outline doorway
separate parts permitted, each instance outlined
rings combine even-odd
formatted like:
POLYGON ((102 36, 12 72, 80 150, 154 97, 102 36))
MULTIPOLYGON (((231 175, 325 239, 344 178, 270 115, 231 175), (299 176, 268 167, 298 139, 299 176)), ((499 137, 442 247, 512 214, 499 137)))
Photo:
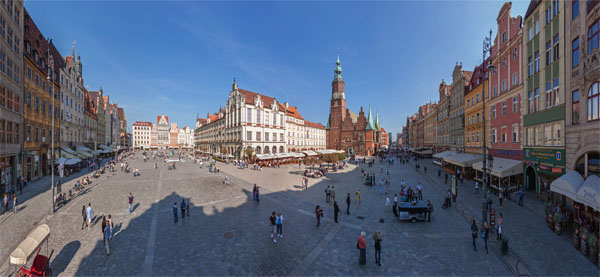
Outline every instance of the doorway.
POLYGON ((533 167, 529 166, 526 168, 525 175, 525 190, 532 191, 532 190, 535 191, 536 189, 536 175, 535 170, 533 167))

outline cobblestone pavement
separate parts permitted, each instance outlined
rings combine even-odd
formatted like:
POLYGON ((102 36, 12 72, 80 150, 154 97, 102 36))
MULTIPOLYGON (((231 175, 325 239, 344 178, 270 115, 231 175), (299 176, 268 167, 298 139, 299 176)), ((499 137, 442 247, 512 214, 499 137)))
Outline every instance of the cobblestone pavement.
MULTIPOLYGON (((490 255, 483 251, 483 242, 479 239, 477 253, 472 250, 468 218, 470 214, 479 215, 476 197, 468 198, 467 186, 460 187, 459 203, 463 209, 440 210, 444 188, 433 175, 416 174, 412 165, 395 164, 391 167, 392 185, 387 193, 392 195, 399 190, 401 178, 414 188, 419 180, 424 187, 424 198, 431 200, 435 207, 432 223, 398 222, 384 206, 385 196, 380 194, 379 187, 364 187, 360 170, 352 164, 348 169, 329 174, 325 178, 309 180, 309 190, 303 191, 299 188, 302 169, 292 166, 257 171, 249 169, 240 170, 230 165, 221 164, 221 173, 213 174, 191 162, 178 163, 177 170, 167 170, 166 164, 158 161, 159 169, 152 169, 152 161, 129 160, 130 166, 140 168, 141 176, 137 177, 121 172, 106 174, 96 181, 88 191, 51 216, 46 216, 49 205, 49 192, 42 193, 23 204, 23 209, 0 225, 2 240, 0 251, 0 275, 8 275, 15 269, 8 266, 7 257, 14 247, 39 223, 48 223, 52 231, 48 246, 55 251, 51 264, 55 275, 253 275, 526 275, 583 275, 598 276, 598 269, 543 225, 543 220, 517 210, 509 204, 504 210, 506 230, 512 251, 510 257, 502 257, 495 242, 490 242, 490 255), (346 210, 345 197, 348 192, 353 196, 349 214, 340 213, 339 224, 333 223, 333 209, 325 200, 324 188, 328 185, 335 186, 337 198, 342 211, 346 210), (110 256, 106 256, 100 228, 101 216, 112 214, 114 229, 110 256), (283 236, 275 244, 269 236, 268 218, 273 210, 284 214, 283 236), (81 230, 81 206, 92 204, 97 219, 91 229, 81 230), (367 266, 359 266, 356 239, 361 230, 367 233, 367 266), (372 236, 375 231, 383 231, 382 266, 375 265, 372 236), (191 204, 190 217, 173 221, 173 202, 179 205, 182 198, 191 204), (315 205, 323 206, 325 216, 318 228, 313 212, 315 205), (252 201, 251 189, 254 182, 261 187, 260 203, 252 201), (127 206, 127 197, 130 192, 135 196, 135 211, 130 215, 127 206), (359 188, 362 193, 361 203, 357 204, 354 194, 359 188), (231 185, 223 185, 224 175, 230 176, 231 185)), ((376 162, 375 167, 366 169, 380 176, 380 164, 376 162)))

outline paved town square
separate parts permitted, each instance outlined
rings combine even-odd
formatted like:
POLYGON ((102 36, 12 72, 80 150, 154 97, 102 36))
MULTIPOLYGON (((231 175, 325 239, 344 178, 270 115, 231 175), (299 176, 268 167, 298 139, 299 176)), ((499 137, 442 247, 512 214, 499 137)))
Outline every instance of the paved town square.
MULTIPOLYGON (((447 188, 429 159, 419 161, 421 167, 428 166, 429 172, 415 171, 415 161, 408 164, 380 162, 376 160, 374 166, 348 164, 347 168, 318 179, 309 179, 308 190, 302 190, 300 185, 305 166, 288 165, 260 170, 240 169, 230 164, 217 163, 221 173, 209 173, 207 167, 189 160, 176 162, 176 170, 168 170, 168 164, 157 158, 158 169, 154 169, 152 159, 145 163, 139 153, 136 159, 126 158, 131 168, 139 168, 140 176, 120 171, 105 173, 65 206, 48 216, 50 194, 45 190, 21 204, 17 212, 0 216, 2 275, 14 274, 15 267, 8 265, 8 255, 25 236, 39 224, 47 223, 52 231, 47 246, 55 251, 50 264, 54 275, 63 276, 82 275, 153 275, 160 276, 183 275, 491 275, 575 275, 598 276, 598 268, 574 249, 568 239, 556 235, 543 224, 543 217, 537 214, 533 199, 525 199, 524 208, 510 201, 500 211, 504 213, 504 236, 509 239, 509 255, 501 256, 499 243, 491 236, 487 255, 482 240, 478 239, 476 253, 471 244, 470 219, 479 215, 480 204, 470 185, 459 186, 458 201, 449 209, 440 209, 447 188), (398 193, 401 179, 414 189, 419 181, 423 187, 423 198, 434 203, 433 221, 429 222, 399 222, 385 207, 385 196, 398 193), (382 177, 389 170, 392 182, 381 196, 379 186, 365 186, 361 168, 382 177), (281 212, 284 217, 283 234, 275 244, 270 237, 269 217, 272 212, 281 212), (100 223, 102 217, 110 214, 114 225, 109 257, 104 248, 100 223), (328 186, 335 187, 337 201, 340 207, 339 223, 334 223, 332 205, 326 203, 324 190, 328 186), (359 266, 356 242, 361 230, 367 233, 367 265, 359 266), (190 204, 190 215, 174 223, 172 204, 180 205, 183 198, 190 204), (377 230, 383 233, 381 267, 374 262, 373 235, 377 230), (82 226, 81 206, 93 206, 94 218, 91 229, 82 226), (314 207, 319 204, 325 212, 321 224, 317 228, 314 207), (260 188, 260 202, 252 200, 252 187, 255 182, 260 188), (127 200, 130 192, 134 197, 133 213, 129 213, 127 200), (350 215, 345 214, 347 193, 351 195, 350 215), (361 190, 361 203, 357 203, 355 192, 361 190), (224 184, 226 175, 229 184, 224 184)), ((73 180, 63 184, 63 188, 72 186, 73 180)))

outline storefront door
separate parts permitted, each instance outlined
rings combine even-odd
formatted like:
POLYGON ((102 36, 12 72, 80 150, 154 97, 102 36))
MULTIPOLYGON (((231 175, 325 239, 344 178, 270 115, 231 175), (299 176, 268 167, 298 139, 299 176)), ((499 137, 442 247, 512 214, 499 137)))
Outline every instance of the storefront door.
POLYGON ((530 190, 536 190, 536 175, 535 170, 533 167, 529 166, 526 167, 525 176, 525 189, 529 191, 530 190))

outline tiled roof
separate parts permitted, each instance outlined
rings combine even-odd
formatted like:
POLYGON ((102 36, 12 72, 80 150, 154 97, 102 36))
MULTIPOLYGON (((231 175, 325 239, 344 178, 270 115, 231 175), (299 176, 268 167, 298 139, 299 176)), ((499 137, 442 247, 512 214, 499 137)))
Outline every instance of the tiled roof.
POLYGON ((238 89, 239 92, 244 96, 246 104, 250 104, 254 105, 254 101, 257 95, 259 95, 264 107, 270 107, 274 101, 277 101, 273 98, 265 95, 250 91, 242 89, 238 89))
POLYGON ((312 128, 325 129, 325 128, 322 124, 318 123, 316 123, 308 121, 303 121, 305 122, 305 126, 312 127, 312 128))
POLYGON ((210 122, 214 122, 219 119, 219 116, 216 112, 215 114, 209 115, 209 118, 210 122))
POLYGON ((41 67, 40 60, 45 59, 45 55, 48 50, 48 42, 41 32, 38 28, 26 9, 24 7, 24 16, 25 14, 24 27, 28 28, 29 32, 24 32, 23 40, 30 43, 30 53, 28 54, 25 47, 23 47, 23 55, 28 58, 31 62, 35 64, 38 69, 42 72, 46 73, 46 70, 41 67), (37 52, 39 57, 37 64, 34 59, 34 52, 37 52))
POLYGON ((463 75, 466 82, 469 82, 471 80, 473 73, 472 71, 463 71, 463 75))
POLYGON ((280 108, 284 110, 286 110, 286 114, 289 116, 291 116, 301 120, 305 120, 304 119, 299 113, 297 107, 288 106, 287 109, 284 105, 280 104, 280 108))
POLYGON ((386 133, 387 135, 387 133, 384 128, 381 128, 381 132, 386 133))
MULTIPOLYGON (((162 115, 161 116, 157 116, 157 124, 159 122, 162 115)), ((167 122, 168 125, 169 120, 168 116, 165 116, 165 118, 167 122)))
POLYGON ((527 19, 533 12, 536 8, 541 2, 541 0, 531 0, 527 10, 524 18, 527 19))

